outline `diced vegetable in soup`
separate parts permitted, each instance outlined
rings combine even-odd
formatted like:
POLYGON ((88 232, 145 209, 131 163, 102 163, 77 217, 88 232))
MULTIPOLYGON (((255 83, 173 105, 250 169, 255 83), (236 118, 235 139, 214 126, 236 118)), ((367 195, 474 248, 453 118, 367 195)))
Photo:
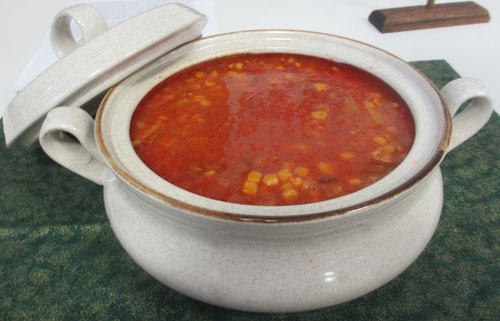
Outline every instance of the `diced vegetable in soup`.
POLYGON ((136 153, 149 168, 164 179, 188 191, 210 198, 235 203, 259 205, 285 205, 311 203, 334 198, 354 192, 376 182, 394 169, 406 157, 414 138, 414 126, 411 114, 402 98, 386 84, 372 75, 355 67, 316 57, 288 54, 245 54, 221 58, 205 62, 182 71, 163 81, 146 95, 135 110, 130 126, 131 141, 136 153))

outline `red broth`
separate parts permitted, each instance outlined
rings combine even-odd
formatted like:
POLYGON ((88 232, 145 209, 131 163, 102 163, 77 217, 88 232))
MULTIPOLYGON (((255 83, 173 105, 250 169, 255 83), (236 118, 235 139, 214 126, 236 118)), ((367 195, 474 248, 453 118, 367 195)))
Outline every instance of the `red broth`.
POLYGON ((411 114, 401 97, 384 82, 370 74, 355 67, 316 57, 288 54, 246 54, 221 58, 205 62, 182 71, 161 82, 144 97, 134 112, 130 126, 130 137, 136 153, 149 168, 164 179, 186 190, 209 198, 236 203, 258 205, 285 205, 318 202, 354 192, 375 182, 391 172, 406 156, 414 140, 414 126, 411 114))

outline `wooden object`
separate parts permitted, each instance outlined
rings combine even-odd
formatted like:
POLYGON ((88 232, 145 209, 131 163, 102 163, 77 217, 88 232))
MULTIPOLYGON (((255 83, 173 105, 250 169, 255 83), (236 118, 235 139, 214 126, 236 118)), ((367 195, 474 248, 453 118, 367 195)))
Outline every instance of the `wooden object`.
POLYGON ((460 25, 489 22, 490 18, 487 10, 473 2, 464 2, 448 3, 435 5, 433 0, 429 0, 426 6, 416 6, 377 10, 373 11, 369 16, 369 20, 377 29, 383 33, 413 30, 460 25))

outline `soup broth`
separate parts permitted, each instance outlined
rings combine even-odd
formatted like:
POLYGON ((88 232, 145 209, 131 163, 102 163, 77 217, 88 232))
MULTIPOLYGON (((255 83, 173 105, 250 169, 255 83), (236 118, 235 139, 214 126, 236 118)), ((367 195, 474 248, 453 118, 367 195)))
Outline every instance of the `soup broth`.
POLYGON ((272 53, 235 55, 207 61, 184 70, 162 81, 144 97, 135 110, 130 125, 130 138, 137 155, 151 170, 169 182, 189 191, 210 198, 235 203, 257 205, 286 205, 312 203, 346 195, 372 184, 392 171, 407 156, 414 138, 414 126, 410 111, 400 96, 384 82, 368 73, 352 66, 317 57, 291 54, 272 53))

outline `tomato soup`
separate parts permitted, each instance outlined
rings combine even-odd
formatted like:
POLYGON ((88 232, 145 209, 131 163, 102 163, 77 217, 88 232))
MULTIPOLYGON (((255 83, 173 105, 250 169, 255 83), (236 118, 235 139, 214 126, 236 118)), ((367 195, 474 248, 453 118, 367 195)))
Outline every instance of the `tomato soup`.
POLYGON ((301 55, 273 53, 269 54, 247 54, 224 57, 201 63, 177 73, 160 83, 145 96, 135 110, 130 125, 130 138, 137 155, 151 170, 169 182, 191 192, 210 198, 234 203, 258 205, 287 205, 317 202, 348 194, 372 184, 392 171, 407 156, 414 138, 414 126, 411 114, 401 97, 383 81, 358 68, 321 58, 301 55))

